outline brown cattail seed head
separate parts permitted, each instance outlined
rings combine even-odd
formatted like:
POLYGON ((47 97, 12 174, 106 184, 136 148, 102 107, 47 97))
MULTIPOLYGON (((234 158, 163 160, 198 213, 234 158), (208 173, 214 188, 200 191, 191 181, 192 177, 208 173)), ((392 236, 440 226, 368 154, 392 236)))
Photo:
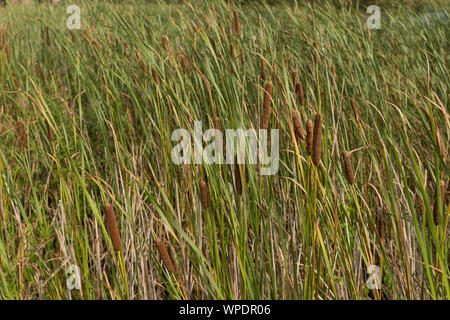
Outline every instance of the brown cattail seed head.
POLYGON ((238 12, 235 8, 233 13, 235 21, 234 26, 234 31, 237 36, 238 34, 239 36, 240 32, 239 17, 238 12))
POLYGON ((235 179, 236 191, 239 196, 242 196, 242 181, 244 178, 244 170, 245 170, 243 165, 238 163, 238 158, 236 155, 235 160, 235 179))
POLYGON ((159 82, 157 71, 155 67, 152 67, 152 74, 154 81, 158 86, 159 82))
POLYGON ((272 87, 272 83, 270 82, 268 82, 265 88, 265 93, 263 103, 263 129, 268 129, 268 127, 270 115, 271 105, 270 107, 271 99, 272 87))
POLYGON ((46 41, 47 47, 50 47, 50 38, 49 31, 48 27, 45 27, 46 41))
POLYGON ((170 273, 174 273, 175 269, 168 251, 162 240, 158 239, 156 241, 156 245, 163 262, 167 269, 170 273))
POLYGON ((232 43, 230 43, 230 55, 232 60, 234 61, 235 59, 235 54, 234 47, 232 43))
POLYGON ((353 169, 351 164, 350 155, 347 151, 344 151, 343 154, 343 158, 345 173, 350 184, 354 184, 355 181, 353 169))
POLYGON ((323 118, 321 114, 316 114, 314 123, 314 127, 313 148, 313 162, 316 167, 318 166, 320 162, 321 150, 322 130, 322 120, 323 118))
POLYGON ((303 128, 301 120, 296 110, 293 110, 292 113, 293 122, 295 130, 296 136, 301 139, 304 140, 305 138, 305 132, 303 128))
POLYGON ((352 98, 350 98, 350 103, 355 117, 357 122, 359 122, 359 118, 360 119, 358 111, 356 105, 355 100, 352 98))
POLYGON ((260 75, 261 81, 265 81, 265 65, 264 60, 261 56, 260 59, 260 75))
POLYGON ((376 226, 378 234, 380 238, 382 245, 384 245, 384 221, 383 206, 380 200, 378 201, 380 202, 377 206, 377 207, 376 226))
POLYGON ((300 105, 304 105, 305 104, 304 97, 304 93, 303 88, 301 82, 298 82, 296 85, 295 89, 297 94, 299 98, 299 101, 300 105))
MULTIPOLYGON (((433 220, 435 224, 435 225, 439 225, 439 218, 438 191, 438 187, 436 187, 435 191, 435 195, 433 207, 433 220)), ((445 196, 446 186, 445 182, 441 180, 439 186, 440 190, 441 202, 442 210, 443 212, 443 208, 445 196)))
POLYGON ((37 63, 35 63, 35 68, 36 76, 39 77, 40 77, 40 71, 39 64, 37 63))
POLYGON ((306 128, 307 126, 307 151, 308 155, 312 156, 313 144, 313 123, 311 119, 309 119, 308 118, 306 128))
POLYGON ((105 221, 107 228, 109 234, 112 242, 113 247, 115 251, 122 251, 122 245, 120 233, 117 224, 116 218, 111 204, 107 203, 104 207, 105 221))
POLYGON ((47 134, 49 141, 52 141, 53 139, 53 132, 50 125, 49 126, 49 122, 46 120, 45 124, 46 123, 47 134))
POLYGON ((168 50, 169 48, 169 41, 167 36, 163 36, 162 39, 162 43, 165 50, 168 50))
POLYGON ((16 126, 16 127, 20 142, 20 147, 21 151, 23 151, 27 143, 27 134, 24 128, 24 124, 22 120, 21 119, 17 121, 16 126))
POLYGON ((220 118, 217 115, 214 120, 214 125, 215 129, 220 130, 221 130, 220 118))
POLYGON ((314 61, 316 65, 317 65, 319 61, 318 50, 318 45, 316 41, 314 41, 314 61))
POLYGON ((207 185, 204 181, 200 181, 201 196, 202 204, 205 210, 208 209, 208 192, 207 185))

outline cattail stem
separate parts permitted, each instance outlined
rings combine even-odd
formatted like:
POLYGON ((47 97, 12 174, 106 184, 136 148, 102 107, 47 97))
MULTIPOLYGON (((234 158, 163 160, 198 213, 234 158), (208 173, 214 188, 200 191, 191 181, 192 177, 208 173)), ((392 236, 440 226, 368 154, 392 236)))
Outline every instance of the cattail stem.
POLYGON ((350 154, 346 151, 344 151, 343 154, 343 158, 345 173, 348 180, 350 184, 354 184, 355 181, 353 169, 351 165, 350 154))
POLYGON ((174 265, 167 249, 162 240, 158 239, 156 241, 156 245, 163 262, 167 269, 170 273, 174 273, 175 270, 174 265))
POLYGON ((107 228, 109 234, 111 239, 114 250, 119 252, 123 250, 122 247, 122 243, 121 238, 116 219, 113 208, 111 204, 107 203, 104 207, 105 221, 107 228))
POLYGON ((318 166, 320 162, 321 150, 322 130, 322 122, 323 118, 321 114, 319 112, 315 117, 314 126, 313 147, 313 162, 316 167, 318 166))
POLYGON ((265 93, 263 103, 263 129, 268 129, 270 114, 271 107, 270 105, 271 101, 272 87, 272 83, 268 82, 265 88, 265 93))

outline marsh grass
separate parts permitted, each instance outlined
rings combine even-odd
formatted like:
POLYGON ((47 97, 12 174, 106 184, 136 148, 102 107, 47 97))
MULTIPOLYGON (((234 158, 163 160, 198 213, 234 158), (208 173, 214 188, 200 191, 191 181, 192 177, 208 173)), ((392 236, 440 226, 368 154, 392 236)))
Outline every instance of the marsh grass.
POLYGON ((181 5, 156 4, 136 6, 77 0, 82 10, 82 30, 68 31, 64 26, 66 15, 64 6, 0 7, 1 48, 0 53, 0 220, 0 298, 5 299, 225 299, 450 299, 448 190, 438 186, 448 180, 449 98, 446 61, 448 25, 438 23, 411 32, 410 27, 417 14, 406 7, 383 11, 383 29, 367 31, 365 12, 323 4, 311 6, 229 6, 221 2, 186 2, 181 5), (194 120, 223 129, 267 127, 280 130, 280 168, 277 175, 262 177, 256 165, 175 165, 171 160, 171 134, 178 127, 193 131, 194 120), (118 252, 111 246, 109 228, 102 216, 102 205, 108 202, 112 205, 123 249, 118 252), (72 263, 81 267, 82 291, 67 291, 64 268, 72 263), (370 264, 380 265, 383 289, 369 292, 365 283, 370 264), (354 179, 347 179, 342 153, 351 149, 354 179), (294 138, 300 127, 291 110, 297 110, 299 122, 310 119, 306 123, 306 142, 294 138))

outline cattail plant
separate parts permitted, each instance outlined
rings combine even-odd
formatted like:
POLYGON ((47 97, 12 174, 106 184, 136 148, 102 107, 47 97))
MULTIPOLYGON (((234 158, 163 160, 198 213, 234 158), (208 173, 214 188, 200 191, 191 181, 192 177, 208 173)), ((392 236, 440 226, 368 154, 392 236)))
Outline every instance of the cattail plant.
POLYGON ((155 84, 157 85, 159 84, 159 80, 156 68, 154 67, 152 67, 151 72, 152 70, 152 74, 155 84))
POLYGON ((243 192, 242 185, 242 181, 244 178, 244 172, 245 168, 244 165, 238 163, 238 158, 236 154, 234 167, 235 175, 235 185, 238 196, 242 196, 242 190, 243 192))
POLYGON ((238 35, 240 34, 240 30, 239 15, 237 10, 235 8, 233 12, 234 16, 234 31, 236 35, 238 35))
POLYGON ((163 262, 167 269, 170 273, 174 273, 175 270, 174 265, 167 249, 167 247, 166 247, 161 239, 157 239, 156 241, 156 245, 159 253, 163 262))
POLYGON ((214 120, 214 128, 218 130, 221 130, 221 126, 220 119, 217 115, 214 120))
POLYGON ((27 134, 24 128, 24 125, 23 120, 19 119, 16 124, 16 127, 19 138, 20 144, 20 150, 22 151, 24 150, 27 143, 27 134))
POLYGON ((47 134, 49 141, 53 141, 53 132, 50 125, 49 124, 48 120, 45 121, 47 132, 47 134))
POLYGON ((168 50, 169 48, 169 40, 167 36, 163 36, 162 39, 162 43, 165 50, 168 50))
POLYGON ((112 205, 108 203, 107 202, 104 206, 105 223, 112 242, 113 247, 115 251, 119 251, 120 253, 123 249, 122 248, 122 243, 121 238, 116 219, 112 205))
MULTIPOLYGON (((230 43, 230 55, 233 62, 235 59, 235 54, 234 47, 232 43, 230 43)), ((231 65, 231 71, 234 76, 236 73, 233 63, 231 65)))
POLYGON ((200 181, 200 186, 201 196, 202 204, 205 210, 209 209, 208 208, 208 192, 207 185, 205 181, 200 181))
MULTIPOLYGON (((217 115, 214 120, 214 128, 217 130, 221 131, 221 124, 220 119, 217 115)), ((215 139, 216 146, 216 150, 220 150, 221 146, 221 141, 220 143, 219 139, 215 139)), ((225 146, 222 147, 225 148, 225 146)), ((220 154, 219 155, 220 157, 220 154)))
POLYGON ((50 47, 50 39, 49 30, 47 26, 45 27, 46 41, 47 47, 50 47))
POLYGON ((296 110, 292 110, 292 115, 295 132, 296 136, 301 139, 304 140, 305 138, 305 132, 303 128, 301 120, 296 110))
POLYGON ((350 102, 355 118, 358 123, 360 118, 358 111, 358 110, 356 106, 355 100, 353 98, 349 98, 350 102))
POLYGON ((443 208, 444 202, 446 187, 446 185, 444 181, 440 180, 439 186, 436 186, 433 207, 433 220, 435 225, 439 225, 439 205, 438 192, 438 188, 440 188, 441 201, 441 205, 443 208))
POLYGON ((36 75, 39 79, 40 77, 40 68, 38 63, 36 61, 35 65, 35 69, 36 75))
POLYGON ((261 56, 260 58, 260 77, 261 81, 263 81, 264 82, 266 77, 265 74, 265 65, 264 60, 261 56))
POLYGON ((350 184, 354 184, 355 181, 353 169, 351 163, 350 155, 349 152, 345 151, 344 151, 342 155, 343 157, 344 167, 346 176, 350 184))
POLYGON ((265 93, 263 103, 263 129, 268 129, 268 127, 270 115, 271 106, 270 105, 271 101, 272 87, 272 82, 268 82, 265 88, 265 93))
POLYGON ((235 59, 235 52, 234 47, 232 43, 230 43, 230 55, 232 60, 234 61, 235 59))
POLYGON ((298 95, 300 105, 305 105, 304 96, 303 86, 302 86, 301 82, 297 82, 296 86, 295 87, 296 94, 298 95))
POLYGON ((315 117, 314 126, 313 147, 313 153, 312 160, 313 158, 313 163, 316 167, 318 166, 320 162, 321 150, 322 130, 322 122, 323 118, 321 114, 319 112, 315 117))
POLYGON ((307 122, 306 126, 307 130, 307 137, 306 135, 307 143, 307 151, 308 155, 312 156, 313 144, 313 139, 314 135, 313 130, 313 123, 311 119, 308 119, 307 122))

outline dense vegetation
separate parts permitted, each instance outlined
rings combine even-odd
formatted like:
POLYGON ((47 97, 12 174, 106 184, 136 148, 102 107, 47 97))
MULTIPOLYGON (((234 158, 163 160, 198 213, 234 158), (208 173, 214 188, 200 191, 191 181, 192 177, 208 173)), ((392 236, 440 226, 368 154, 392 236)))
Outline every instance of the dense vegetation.
MULTIPOLYGON (((0 298, 5 299, 195 299, 216 298, 261 299, 449 299, 449 162, 448 19, 425 23, 411 6, 382 10, 381 30, 368 30, 365 11, 328 4, 276 6, 215 2, 128 5, 80 0, 82 30, 67 30, 65 5, 0 7, 0 298), (194 120, 202 121, 204 128, 262 128, 264 114, 270 129, 280 129, 280 168, 276 175, 262 176, 258 165, 201 164, 177 165, 171 160, 173 130, 182 128, 194 131, 194 120), (81 276, 81 290, 69 290, 66 285, 68 265, 78 265, 81 276), (381 267, 381 290, 367 290, 369 265, 381 267), (314 154, 308 151, 308 141, 316 132, 314 154)), ((431 3, 427 10, 445 11, 444 4, 431 3)))

